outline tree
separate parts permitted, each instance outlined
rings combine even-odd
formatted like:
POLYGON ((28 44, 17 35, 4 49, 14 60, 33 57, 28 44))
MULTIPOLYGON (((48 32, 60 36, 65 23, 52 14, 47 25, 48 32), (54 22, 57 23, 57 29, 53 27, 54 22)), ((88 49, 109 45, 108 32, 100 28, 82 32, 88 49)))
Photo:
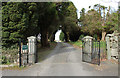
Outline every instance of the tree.
POLYGON ((106 33, 105 28, 106 27, 105 24, 105 19, 106 21, 105 16, 105 11, 107 7, 103 6, 100 7, 103 9, 103 15, 102 28, 102 40, 105 40, 106 33))
POLYGON ((83 17, 82 15, 80 19, 80 22, 82 22, 80 23, 81 24, 81 29, 83 33, 87 33, 89 35, 93 36, 95 32, 96 34, 99 34, 100 30, 101 29, 100 26, 101 26, 101 22, 100 21, 96 21, 96 20, 99 20, 101 17, 99 16, 99 13, 96 10, 92 9, 88 11, 86 14, 84 14, 84 19, 81 19, 83 17), (82 24, 81 23, 82 23, 82 24))
POLYGON ((70 3, 64 3, 64 5, 66 5, 65 9, 63 5, 62 9, 64 9, 62 11, 64 19, 63 18, 64 22, 63 20, 61 24, 62 26, 62 30, 64 34, 65 37, 65 41, 68 42, 70 38, 71 33, 69 32, 75 32, 73 31, 74 29, 74 28, 78 26, 77 23, 77 12, 76 14, 77 9, 76 8, 72 2, 68 2, 70 3))
POLYGON ((46 9, 42 12, 44 12, 44 14, 39 16, 39 24, 41 36, 41 44, 43 47, 47 47, 48 46, 49 48, 48 35, 49 31, 48 33, 49 29, 49 28, 54 27, 56 26, 57 22, 54 22, 59 20, 58 13, 56 9, 56 7, 55 3, 51 3, 47 2, 49 3, 41 3, 38 5, 44 5, 41 7, 44 7, 46 9))
POLYGON ((78 19, 81 26, 85 26, 85 8, 82 8, 81 12, 80 13, 80 18, 78 19))
POLYGON ((2 40, 4 44, 2 45, 6 46, 10 46, 15 44, 16 42, 17 44, 20 37, 22 40, 26 40, 28 36, 37 36, 40 32, 41 36, 41 43, 42 47, 49 47, 49 40, 54 41, 56 31, 58 30, 60 25, 62 25, 62 31, 64 32, 65 36, 65 40, 68 41, 69 41, 69 35, 71 35, 72 34, 68 32, 73 32, 72 28, 73 29, 76 29, 73 27, 77 27, 77 16, 76 9, 72 2, 63 2, 59 3, 45 2, 46 3, 42 2, 38 3, 39 2, 19 2, 21 3, 13 2, 4 2, 2 8, 3 17, 2 21, 3 26, 2 29, 3 33, 2 40))
POLYGON ((117 30, 117 32, 119 28, 118 25, 118 20, 119 22, 118 17, 118 13, 119 15, 118 11, 114 12, 109 15, 107 22, 106 20, 106 28, 105 29, 107 33, 112 33, 112 32, 117 30))
POLYGON ((50 28, 51 30, 55 29, 57 28, 55 28, 58 22, 59 17, 57 16, 57 12, 55 3, 49 3, 51 2, 44 3, 40 2, 42 3, 29 2, 25 3, 21 2, 20 3, 14 2, 5 2, 7 3, 3 3, 2 9, 3 17, 3 26, 2 31, 3 29, 3 35, 2 40, 5 46, 6 44, 6 46, 14 44, 18 42, 18 38, 27 39, 27 37, 32 35, 37 36, 40 32, 42 36, 41 42, 42 46, 48 46, 48 29, 50 28))
POLYGON ((81 30, 84 34, 85 36, 85 34, 89 35, 94 36, 94 34, 96 34, 98 38, 99 40, 101 36, 102 37, 101 40, 104 40, 105 38, 106 33, 110 33, 114 31, 118 24, 117 22, 118 22, 117 18, 118 18, 117 14, 119 13, 117 12, 110 13, 111 8, 110 7, 107 9, 108 8, 99 4, 95 4, 97 5, 94 5, 94 9, 92 9, 88 11, 86 11, 88 12, 84 14, 84 9, 81 10, 81 15, 79 21, 81 26, 81 30), (105 11, 107 10, 107 15, 105 11))
POLYGON ((59 37, 61 41, 64 41, 64 34, 65 33, 61 32, 59 37))
POLYGON ((3 27, 2 28, 3 34, 2 38, 3 46, 10 47, 10 46, 16 44, 14 43, 18 43, 20 37, 23 40, 27 40, 28 35, 29 36, 38 34, 39 30, 37 29, 39 29, 37 23, 38 25, 38 17, 36 3, 31 2, 30 4, 29 2, 27 3, 19 2, 21 3, 13 2, 5 2, 4 4, 3 2, 2 11, 2 15, 3 13, 2 18, 3 18, 2 21, 3 21, 2 23, 3 27))
POLYGON ((22 10, 24 10, 24 6, 26 6, 22 3, 6 2, 8 3, 3 3, 2 10, 2 15, 3 13, 2 18, 3 18, 2 21, 2 26, 3 24, 2 31, 3 35, 2 38, 3 46, 6 46, 7 47, 13 44, 18 42, 18 38, 21 37, 23 37, 22 33, 21 35, 22 31, 24 32, 25 28, 24 30, 25 26, 22 25, 25 24, 20 22, 23 20, 21 20, 23 16, 21 15, 23 14, 22 10))

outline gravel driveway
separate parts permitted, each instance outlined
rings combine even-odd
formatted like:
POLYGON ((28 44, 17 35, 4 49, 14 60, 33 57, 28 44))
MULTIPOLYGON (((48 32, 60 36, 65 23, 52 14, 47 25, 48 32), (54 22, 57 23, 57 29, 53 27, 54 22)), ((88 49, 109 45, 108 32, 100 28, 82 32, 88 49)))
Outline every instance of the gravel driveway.
POLYGON ((48 55, 45 60, 39 63, 33 65, 26 69, 22 70, 6 70, 2 71, 2 75, 5 76, 118 76, 118 65, 116 64, 109 64, 109 66, 105 65, 104 64, 100 66, 94 65, 88 63, 82 62, 82 58, 81 53, 82 55, 81 49, 77 49, 70 45, 71 44, 60 42, 59 41, 56 47, 51 53, 51 54, 48 55))

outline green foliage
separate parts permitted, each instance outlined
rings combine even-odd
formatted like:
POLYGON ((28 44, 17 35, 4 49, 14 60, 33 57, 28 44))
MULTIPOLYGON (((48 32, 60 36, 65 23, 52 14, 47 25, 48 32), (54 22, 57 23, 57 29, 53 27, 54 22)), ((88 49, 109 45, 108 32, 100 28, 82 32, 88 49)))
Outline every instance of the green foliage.
POLYGON ((41 36, 41 42, 42 46, 47 46, 48 44, 48 37, 50 38, 55 31, 58 30, 59 26, 62 25, 62 30, 66 32, 70 35, 73 36, 72 32, 74 32, 76 30, 77 26, 77 14, 76 12, 77 10, 72 2, 68 2, 62 3, 64 2, 59 3, 55 3, 47 2, 46 3, 42 2, 38 3, 39 2, 26 2, 28 3, 20 2, 3 2, 2 5, 2 22, 3 28, 2 26, 3 35, 2 40, 4 48, 5 47, 9 47, 19 42, 19 38, 26 40, 27 40, 27 37, 32 36, 37 36, 40 32, 41 36))
POLYGON ((72 44, 79 47, 82 47, 82 41, 78 41, 74 42, 69 42, 72 44))
POLYGON ((6 56, 2 56, 2 62, 1 60, 2 64, 10 64, 10 60, 9 59, 8 60, 6 56))
POLYGON ((84 33, 89 33, 89 35, 93 35, 94 33, 98 33, 98 31, 100 31, 101 26, 101 22, 100 21, 96 21, 96 20, 100 20, 101 17, 99 16, 98 12, 93 9, 90 10, 85 14, 82 10, 81 14, 82 12, 81 16, 82 15, 79 20, 81 27, 81 31, 84 33))
POLYGON ((97 34, 94 34, 93 39, 94 37, 96 41, 97 39, 97 34))
POLYGON ((5 48, 2 50, 2 64, 14 63, 14 61, 17 61, 18 58, 18 54, 19 52, 18 52, 18 49, 16 49, 14 48, 15 46, 12 46, 11 48, 5 48), (14 49, 13 48, 14 48, 14 49))
POLYGON ((63 33, 64 31, 65 37, 65 41, 68 42, 69 40, 69 39, 73 41, 76 41, 79 37, 79 32, 78 34, 79 29, 77 23, 78 19, 77 21, 77 10, 73 3, 72 2, 66 3, 65 3, 62 5, 67 7, 62 7, 62 16, 64 17, 61 22, 63 33))
MULTIPOLYGON (((37 35, 43 31, 49 31, 48 30, 50 27, 52 31, 53 32, 58 26, 58 22, 57 22, 59 18, 58 15, 56 8, 56 7, 55 3, 51 3, 47 2, 48 3, 41 3, 43 2, 39 3, 31 2, 26 3, 20 2, 21 3, 15 2, 5 2, 1 4, 3 5, 2 8, 2 15, 3 13, 2 18, 3 18, 2 21, 2 25, 3 25, 2 29, 3 33, 2 34, 2 38, 3 46, 5 47, 9 47, 17 43, 18 43, 20 37, 21 38, 25 40, 27 40, 27 36, 28 37, 32 35, 36 36, 37 35), (52 21, 51 19, 52 17, 52 21), (42 31, 40 31, 41 29, 42 31), (56 26, 57 24, 57 27, 56 26)), ((45 36, 45 33, 44 34, 45 36)))
POLYGON ((64 34, 65 33, 61 32, 59 38, 60 36, 60 40, 63 41, 64 41, 64 34))
POLYGON ((24 30, 21 30, 22 26, 20 22, 22 18, 22 9, 24 12, 23 8, 24 4, 22 3, 7 2, 5 3, 3 3, 2 10, 2 15, 3 13, 2 18, 3 18, 2 21, 2 26, 3 24, 2 31, 3 33, 2 38, 3 46, 6 47, 11 47, 9 46, 16 44, 14 43, 18 42, 18 38, 20 38, 20 34, 22 34, 20 32, 24 30), (21 5, 23 6, 18 6, 21 5))
POLYGON ((95 34, 100 37, 100 36, 103 31, 107 33, 113 32, 113 31, 117 30, 118 26, 118 11, 116 12, 110 13, 111 8, 110 7, 108 8, 99 4, 95 4, 93 9, 91 9, 85 13, 85 9, 83 8, 80 13, 79 23, 81 27, 81 31, 85 34, 89 35, 94 36, 94 34, 95 34), (108 12, 105 12, 106 11, 108 12))
POLYGON ((79 40, 82 40, 83 36, 84 37, 83 33, 81 36, 80 34, 79 40))
POLYGON ((4 38, 8 38, 10 33, 11 32, 2 32, 2 37, 4 38))
POLYGON ((119 26, 118 28, 118 10, 117 12, 111 13, 108 18, 108 21, 106 23, 106 28, 105 28, 107 32, 118 30, 119 26))

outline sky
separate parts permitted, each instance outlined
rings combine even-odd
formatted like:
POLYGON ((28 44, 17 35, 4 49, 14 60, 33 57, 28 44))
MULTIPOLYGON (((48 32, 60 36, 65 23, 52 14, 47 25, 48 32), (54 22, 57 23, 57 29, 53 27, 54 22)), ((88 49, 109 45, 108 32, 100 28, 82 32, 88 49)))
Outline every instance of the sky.
POLYGON ((110 6, 116 10, 118 9, 118 3, 120 0, 70 0, 73 2, 77 9, 77 14, 79 19, 80 15, 80 13, 79 13, 83 7, 84 8, 85 8, 87 12, 89 10, 89 6, 93 7, 95 4, 100 4, 105 6, 108 7, 110 6))
MULTIPOLYGON (((79 13, 83 7, 84 8, 85 8, 87 12, 89 10, 89 6, 93 7, 95 4, 100 4, 105 6, 108 7, 110 6, 116 10, 118 9, 118 3, 120 0, 71 0, 74 4, 77 9, 77 14, 79 19, 80 15, 80 13, 79 13)), ((61 30, 57 30, 59 31, 55 34, 55 40, 59 41, 59 36, 61 32, 61 30)))

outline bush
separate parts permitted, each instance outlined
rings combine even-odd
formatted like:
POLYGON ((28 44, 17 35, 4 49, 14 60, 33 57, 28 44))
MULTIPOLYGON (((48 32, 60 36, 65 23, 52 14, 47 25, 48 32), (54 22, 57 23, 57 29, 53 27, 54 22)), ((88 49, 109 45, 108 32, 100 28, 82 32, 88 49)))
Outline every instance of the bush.
POLYGON ((2 56, 2 64, 10 64, 10 60, 9 59, 8 60, 6 56, 2 56))
POLYGON ((14 61, 17 61, 18 57, 18 52, 19 54, 18 47, 19 46, 15 45, 13 46, 9 47, 11 48, 7 48, 3 47, 2 50, 2 59, 1 57, 2 61, 2 64, 14 63, 14 61))
POLYGON ((97 40, 97 35, 95 33, 93 37, 96 39, 94 40, 97 40))
POLYGON ((63 41, 64 41, 64 33, 62 31, 60 34, 60 40, 63 41))
POLYGON ((2 37, 6 38, 7 36, 8 38, 10 33, 8 32, 2 32, 2 37))
POLYGON ((84 37, 83 33, 81 36, 80 34, 79 40, 82 40, 83 36, 84 37))

